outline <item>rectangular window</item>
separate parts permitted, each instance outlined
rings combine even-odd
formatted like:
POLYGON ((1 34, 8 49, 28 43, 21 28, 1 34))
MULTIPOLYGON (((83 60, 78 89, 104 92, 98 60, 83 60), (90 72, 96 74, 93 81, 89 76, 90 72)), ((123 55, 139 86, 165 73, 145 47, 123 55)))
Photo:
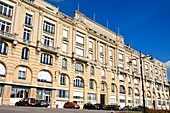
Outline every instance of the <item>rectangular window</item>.
POLYGON ((93 48, 93 44, 90 40, 89 42, 89 48, 92 49, 93 48))
POLYGON ((109 62, 110 66, 113 66, 113 60, 110 59, 109 62))
POLYGON ((11 23, 6 22, 2 20, 0 20, 0 31, 3 32, 1 31, 6 32, 10 33, 8 32, 10 32, 11 23))
POLYGON ((56 97, 61 98, 68 98, 69 97, 68 92, 68 90, 56 90, 56 97))
POLYGON ((88 93, 88 100, 94 100, 92 101, 96 100, 96 94, 94 93, 88 93))
POLYGON ((30 33, 31 35, 31 30, 25 29, 24 30, 23 40, 26 41, 26 40, 30 41, 30 35, 31 37, 30 33))
POLYGON ((63 42, 62 49, 62 51, 66 53, 68 48, 68 43, 67 42, 63 42))
POLYGON ((120 103, 124 103, 125 101, 125 99, 120 99, 120 103))
POLYGON ((54 43, 54 39, 51 37, 45 36, 44 34, 43 39, 43 44, 47 46, 53 47, 54 43))
POLYGON ((11 92, 11 93, 10 97, 13 98, 28 98, 29 93, 29 89, 24 87, 12 87, 11 92))
POLYGON ((140 104, 140 100, 139 99, 135 99, 135 104, 138 105, 140 104))
POLYGON ((44 20, 44 25, 43 30, 46 32, 54 34, 55 30, 55 25, 49 22, 45 21, 44 20))
POLYGON ((26 78, 26 68, 24 67, 19 67, 18 79, 22 79, 25 80, 26 78))
POLYGON ((0 1, 0 14, 2 14, 3 15, 11 18, 12 17, 13 7, 0 1))
POLYGON ((109 56, 112 57, 113 53, 112 55, 112 50, 109 50, 109 56))
POLYGON ((115 78, 115 75, 113 71, 112 73, 112 80, 116 79, 115 78))
POLYGON ((100 59, 100 63, 103 63, 103 57, 101 55, 100 59))
POLYGON ((79 56, 83 56, 84 54, 84 50, 78 47, 76 47, 76 54, 79 56))
POLYGON ((92 60, 93 60, 93 54, 91 53, 89 53, 89 59, 92 60))
POLYGON ((63 38, 68 38, 68 28, 64 28, 63 31, 63 38))
POLYGON ((119 62, 119 66, 122 70, 124 66, 122 62, 119 62))
POLYGON ((41 89, 37 89, 36 92, 36 98, 37 100, 41 100, 43 97, 43 90, 41 89))
POLYGON ((119 53, 119 60, 123 61, 123 54, 121 53, 119 53))
POLYGON ((76 43, 84 45, 84 38, 83 34, 79 33, 77 33, 76 36, 76 43))
POLYGON ((103 46, 100 45, 100 53, 103 53, 103 46))
POLYGON ((148 106, 152 106, 152 101, 150 100, 148 100, 148 106))
POLYGON ((52 61, 53 59, 51 55, 47 54, 42 54, 41 57, 41 61, 40 62, 44 64, 52 65, 52 61))
POLYGON ((32 25, 32 15, 31 15, 27 13, 26 12, 25 20, 25 24, 30 25, 32 25))

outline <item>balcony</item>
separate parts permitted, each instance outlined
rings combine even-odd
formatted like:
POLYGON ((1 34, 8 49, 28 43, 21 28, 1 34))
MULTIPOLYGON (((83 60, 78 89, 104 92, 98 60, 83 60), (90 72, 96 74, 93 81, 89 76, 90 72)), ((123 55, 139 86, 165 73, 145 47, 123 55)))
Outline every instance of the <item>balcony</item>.
POLYGON ((81 56, 76 54, 76 53, 73 52, 72 55, 72 57, 75 61, 76 60, 86 63, 89 61, 88 57, 81 56))
POLYGON ((16 38, 17 34, 13 34, 0 30, 0 37, 6 40, 12 41, 16 39, 15 36, 16 38))
POLYGON ((37 41, 38 48, 40 48, 42 50, 47 51, 51 53, 58 53, 59 47, 49 46, 41 43, 41 41, 37 41))

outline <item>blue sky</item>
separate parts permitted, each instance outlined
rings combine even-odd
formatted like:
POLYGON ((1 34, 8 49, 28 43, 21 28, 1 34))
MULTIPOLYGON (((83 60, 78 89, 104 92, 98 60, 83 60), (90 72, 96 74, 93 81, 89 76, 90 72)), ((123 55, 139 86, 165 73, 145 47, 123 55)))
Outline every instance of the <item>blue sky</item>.
POLYGON ((74 10, 78 10, 78 3, 79 5, 79 11, 88 17, 93 20, 94 18, 94 13, 95 15, 95 21, 100 24, 106 27, 107 27, 107 20, 108 22, 108 28, 114 32, 120 34, 124 37, 125 41, 126 44, 130 44, 132 48, 138 51, 141 50, 143 54, 148 54, 163 62, 166 62, 169 77, 168 78, 170 82, 170 0, 44 0, 47 2, 55 6, 59 6, 59 11, 71 17, 75 16, 74 15, 74 10))

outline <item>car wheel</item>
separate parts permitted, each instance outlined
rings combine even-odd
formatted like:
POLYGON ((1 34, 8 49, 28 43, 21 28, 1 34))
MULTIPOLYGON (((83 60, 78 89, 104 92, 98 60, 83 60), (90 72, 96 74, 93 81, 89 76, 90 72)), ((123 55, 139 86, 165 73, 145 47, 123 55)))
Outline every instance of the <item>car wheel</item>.
POLYGON ((28 106, 26 103, 24 106, 28 106))
POLYGON ((73 109, 75 109, 74 105, 72 108, 73 109))
POLYGON ((15 105, 16 106, 18 106, 16 102, 15 105))

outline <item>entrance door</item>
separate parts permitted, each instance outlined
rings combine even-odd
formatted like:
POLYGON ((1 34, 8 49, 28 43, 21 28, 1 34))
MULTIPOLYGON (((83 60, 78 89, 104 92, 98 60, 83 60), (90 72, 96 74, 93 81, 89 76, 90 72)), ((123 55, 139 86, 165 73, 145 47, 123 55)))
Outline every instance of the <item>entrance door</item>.
POLYGON ((155 101, 153 101, 153 107, 155 110, 155 101))
POLYGON ((50 103, 51 93, 51 91, 47 90, 45 90, 44 93, 44 100, 49 103, 50 103))
POLYGON ((105 94, 100 94, 100 102, 101 104, 105 104, 105 94))

